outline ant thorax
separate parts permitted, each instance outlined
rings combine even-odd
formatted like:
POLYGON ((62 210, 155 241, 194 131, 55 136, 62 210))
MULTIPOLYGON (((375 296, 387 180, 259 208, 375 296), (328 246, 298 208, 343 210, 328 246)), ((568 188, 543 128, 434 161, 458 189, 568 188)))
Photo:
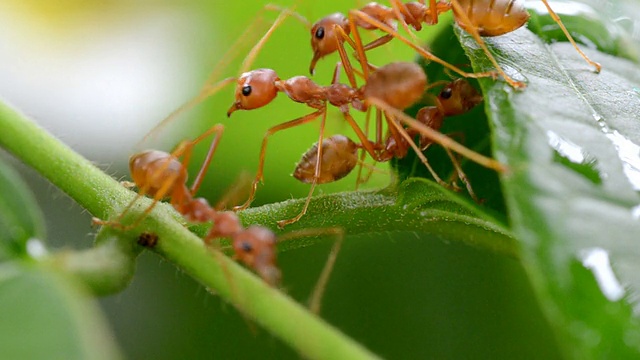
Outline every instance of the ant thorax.
POLYGON ((303 76, 296 76, 284 81, 276 81, 275 86, 278 90, 283 92, 293 101, 306 104, 311 107, 319 109, 324 107, 325 92, 324 87, 320 86, 307 77, 303 76))

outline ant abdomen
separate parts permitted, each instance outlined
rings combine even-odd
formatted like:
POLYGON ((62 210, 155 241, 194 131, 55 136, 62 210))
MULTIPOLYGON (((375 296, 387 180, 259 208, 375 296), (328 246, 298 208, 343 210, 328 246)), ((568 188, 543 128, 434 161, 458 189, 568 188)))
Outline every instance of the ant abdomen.
POLYGON ((171 195, 175 186, 183 186, 187 179, 187 173, 181 163, 176 158, 165 152, 152 150, 132 155, 129 162, 130 171, 132 178, 139 188, 143 188, 145 193, 151 196, 155 197, 157 192, 164 188, 164 195, 171 195), (168 180, 171 184, 166 184, 168 180))
MULTIPOLYGON (((323 140, 322 145, 322 158, 321 162, 320 173, 317 179, 317 183, 320 184, 336 181, 348 175, 354 168, 358 162, 357 152, 358 148, 356 144, 350 139, 342 135, 335 135, 323 140)), ((318 151, 318 143, 315 143, 308 151, 304 153, 300 161, 297 165, 292 176, 304 183, 312 183, 314 180, 316 167, 318 159, 317 155, 318 151)))
POLYGON ((455 16, 457 24, 467 32, 474 31, 468 27, 473 26, 481 36, 499 36, 511 32, 527 23, 530 16, 526 9, 522 0, 458 0, 458 2, 471 21, 471 24, 467 24, 460 20, 458 14, 455 16))
POLYGON ((427 76, 418 64, 409 62, 394 62, 383 66, 370 74, 366 84, 362 89, 365 99, 370 98, 374 98, 382 100, 393 108, 400 109, 405 109, 417 102, 422 96, 427 83, 427 76))

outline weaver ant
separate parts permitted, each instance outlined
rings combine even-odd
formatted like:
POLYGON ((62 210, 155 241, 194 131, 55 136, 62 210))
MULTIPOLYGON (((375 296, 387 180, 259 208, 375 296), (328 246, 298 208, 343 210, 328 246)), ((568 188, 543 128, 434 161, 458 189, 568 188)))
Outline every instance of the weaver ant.
MULTIPOLYGON (((189 221, 202 223, 211 222, 212 226, 202 240, 209 246, 215 238, 230 238, 234 254, 233 258, 253 270, 269 285, 278 286, 281 279, 281 271, 277 264, 277 243, 289 238, 325 234, 334 234, 339 238, 333 247, 312 295, 309 306, 313 312, 319 313, 322 296, 342 242, 343 234, 342 230, 337 228, 321 229, 309 229, 287 234, 278 238, 271 230, 265 227, 254 225, 244 228, 236 214, 230 211, 219 211, 211 207, 206 199, 194 197, 201 184, 219 143, 224 127, 218 123, 193 141, 184 141, 171 153, 154 150, 142 152, 131 156, 129 164, 132 178, 138 189, 138 194, 128 205, 115 221, 105 221, 94 218, 92 223, 128 229, 136 227, 153 209, 162 198, 169 198, 172 206, 189 221), (214 135, 205 159, 191 187, 187 189, 187 166, 190 160, 193 147, 210 135, 214 135), (123 225, 121 220, 137 201, 144 195, 153 196, 153 201, 136 221, 129 225, 123 225)), ((158 241, 156 236, 153 244, 158 241)))
MULTIPOLYGON (((243 205, 235 208, 239 210, 248 207, 253 200, 258 184, 263 178, 263 171, 267 143, 270 136, 280 131, 310 122, 320 117, 321 121, 318 144, 323 144, 324 129, 328 104, 338 107, 345 119, 356 133, 364 150, 376 161, 385 161, 388 154, 381 139, 371 142, 349 113, 350 106, 359 111, 366 111, 371 104, 384 113, 390 136, 400 149, 407 149, 406 145, 411 146, 439 183, 448 187, 432 170, 426 159, 410 135, 399 123, 404 123, 413 131, 486 167, 501 171, 505 168, 496 161, 474 152, 405 114, 400 111, 419 101, 425 89, 427 81, 424 71, 416 63, 398 62, 385 65, 373 71, 367 79, 367 83, 361 87, 357 88, 338 83, 340 63, 336 66, 331 86, 319 86, 306 76, 298 76, 282 81, 273 69, 260 69, 245 73, 238 79, 234 102, 227 112, 229 117, 235 110, 249 110, 262 107, 270 103, 282 91, 293 101, 303 103, 316 110, 311 113, 293 120, 288 121, 268 129, 263 139, 260 155, 259 166, 249 197, 243 205)), ((309 195, 302 210, 295 218, 277 222, 280 227, 296 222, 305 214, 315 187, 319 183, 323 161, 317 161, 309 195)), ((324 146, 318 146, 316 159, 323 159, 322 150, 324 146)), ((377 123, 377 133, 381 134, 382 120, 377 123)))
MULTIPOLYGON (((440 0, 429 0, 428 6, 425 0, 404 3, 399 0, 391 0, 391 8, 375 3, 370 3, 361 8, 349 11, 348 16, 337 13, 328 16, 315 23, 311 30, 311 43, 314 54, 309 70, 313 74, 316 62, 323 57, 340 49, 345 41, 354 48, 366 77, 370 66, 367 62, 365 52, 385 44, 395 37, 411 47, 426 59, 439 63, 464 77, 490 77, 492 73, 469 74, 442 60, 397 32, 397 23, 399 23, 415 38, 408 26, 418 31, 422 29, 422 24, 430 25, 437 24, 439 14, 452 10, 456 23, 464 30, 472 36, 485 53, 497 71, 513 88, 520 89, 526 87, 525 83, 514 80, 504 72, 487 47, 481 36, 489 37, 502 35, 514 31, 528 22, 530 16, 525 8, 522 0, 451 0, 447 2, 440 0), (379 29, 387 34, 363 46, 357 27, 369 30, 379 29)), ((542 0, 552 18, 560 27, 567 38, 578 52, 598 73, 601 69, 601 65, 591 60, 578 46, 558 16, 552 9, 546 0, 542 0)), ((346 54, 341 50, 341 61, 347 64, 346 54)))
POLYGON ((134 228, 144 219, 163 198, 169 198, 171 205, 190 222, 212 222, 212 226, 204 238, 205 244, 210 244, 213 239, 222 238, 230 238, 235 253, 234 257, 255 271, 269 284, 273 286, 278 285, 281 275, 276 263, 276 236, 268 229, 257 225, 244 229, 237 215, 231 211, 221 212, 211 207, 206 199, 194 197, 200 186, 215 152, 224 129, 223 125, 217 124, 192 141, 182 141, 172 153, 155 150, 146 151, 132 155, 129 162, 131 176, 139 190, 137 195, 114 221, 93 220, 94 224, 114 226, 126 229, 134 228), (210 135, 214 135, 205 160, 190 188, 186 184, 188 175, 187 170, 193 147, 210 135), (153 197, 153 201, 136 221, 130 225, 125 226, 120 222, 140 197, 146 195, 153 197), (182 163, 178 157, 183 157, 182 163))

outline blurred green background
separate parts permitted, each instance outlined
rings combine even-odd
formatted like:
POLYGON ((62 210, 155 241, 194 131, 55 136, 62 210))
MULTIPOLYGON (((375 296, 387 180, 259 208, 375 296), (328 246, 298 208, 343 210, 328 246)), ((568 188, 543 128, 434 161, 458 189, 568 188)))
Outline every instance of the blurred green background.
MULTIPOLYGON (((168 150, 182 138, 195 136, 214 123, 224 123, 227 129, 201 192, 213 202, 244 172, 254 175, 263 134, 270 126, 312 112, 305 105, 292 103, 283 95, 263 110, 236 112, 230 120, 224 115, 234 96, 230 86, 155 135, 154 141, 137 144, 156 123, 197 93, 213 67, 250 24, 256 21, 263 2, 181 1, 120 1, 92 2, 77 0, 43 1, 5 0, 0 4, 3 31, 0 35, 0 94, 116 178, 127 178, 127 157, 147 146, 168 150)), ((375 352, 388 358, 552 358, 558 356, 551 332, 543 320, 519 262, 438 238, 422 242, 413 241, 415 234, 393 233, 375 243, 361 237, 345 243, 325 298, 322 316, 375 352)), ((153 254, 143 252, 133 284, 121 294, 100 300, 119 344, 128 358, 298 358, 297 354, 153 254)), ((289 176, 301 154, 317 140, 317 122, 275 135, 269 143, 264 185, 259 188, 256 205, 306 196, 309 188, 289 176)), ((94 230, 89 227, 91 217, 28 169, 21 168, 46 214, 50 245, 56 248, 90 246, 94 230)), ((292 18, 276 31, 253 66, 274 68, 282 78, 307 74, 311 54, 308 31, 292 18)), ((331 245, 325 244, 283 253, 279 259, 285 275, 284 288, 294 298, 305 302, 316 280, 331 245)), ((321 2, 299 1, 298 11, 312 21, 336 11, 344 11, 362 4, 334 0, 321 2)), ((372 63, 414 59, 409 49, 394 42, 371 53, 372 63)), ((314 80, 327 85, 338 57, 334 55, 320 62, 314 80)), ((223 77, 236 76, 243 56, 256 39, 240 38, 241 56, 221 71, 223 77)), ((336 109, 329 112, 327 134, 351 133, 336 109)), ((354 189, 354 176, 319 188, 317 193, 354 189)), ((388 184, 389 175, 376 175, 366 186, 373 189, 388 184)), ((276 12, 262 13, 265 23, 276 18, 276 12)), ((426 29, 419 35, 426 40, 437 31, 426 29)), ((277 1, 277 5, 288 6, 293 2, 277 1)))

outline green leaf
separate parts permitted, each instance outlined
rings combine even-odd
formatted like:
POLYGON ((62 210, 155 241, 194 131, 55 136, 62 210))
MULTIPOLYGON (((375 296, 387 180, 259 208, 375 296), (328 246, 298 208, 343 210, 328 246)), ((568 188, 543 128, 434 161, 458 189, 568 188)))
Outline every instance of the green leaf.
POLYGON ((2 313, 0 320, 0 359, 115 359, 120 358, 112 337, 94 301, 72 281, 45 268, 18 265, 14 263, 4 263, 0 268, 0 306, 2 313))
POLYGON ((27 256, 27 242, 30 240, 37 241, 45 238, 45 227, 42 213, 33 195, 17 173, 7 164, 0 158, 0 202, 0 261, 10 258, 27 256))
MULTIPOLYGON (((508 231, 498 225, 496 220, 485 214, 479 209, 439 185, 424 179, 415 178, 405 181, 397 187, 393 186, 377 192, 350 192, 316 197, 312 200, 307 213, 300 221, 287 227, 287 231, 299 229, 342 227, 347 235, 355 235, 399 231, 419 231, 426 235, 438 235, 450 241, 456 241, 513 257, 518 257, 518 251, 508 231)), ((293 217, 299 213, 305 199, 298 199, 247 210, 240 214, 245 223, 273 224, 277 221, 293 217)), ((311 245, 309 241, 300 242, 288 241, 278 248, 282 250, 311 245)))
MULTIPOLYGON (((637 116, 640 112, 640 67, 626 60, 583 48, 592 59, 602 64, 603 71, 597 75, 569 43, 546 44, 524 27, 508 35, 485 39, 501 65, 514 79, 527 81, 528 87, 522 91, 515 91, 502 81, 481 80, 485 99, 485 107, 494 128, 495 157, 511 169, 502 179, 512 230, 522 242, 522 258, 547 317, 555 329, 566 356, 578 358, 628 358, 640 356, 640 327, 630 304, 640 286, 640 248, 637 243, 640 226, 638 210, 640 182, 640 130, 637 116)), ((492 66, 467 33, 458 33, 476 71, 488 71, 492 66)))
MULTIPOLYGON (((575 40, 589 47, 598 49, 599 51, 638 62, 638 50, 633 44, 633 40, 620 26, 617 22, 609 21, 606 13, 595 11, 592 7, 573 1, 554 1, 552 5, 554 10, 561 18, 563 22, 575 40)), ((566 37, 559 26, 549 14, 543 2, 539 1, 527 1, 526 5, 531 16, 527 25, 530 30, 535 33, 548 44, 557 41, 566 42, 566 37)), ((618 0, 619 5, 625 1, 618 0)))

